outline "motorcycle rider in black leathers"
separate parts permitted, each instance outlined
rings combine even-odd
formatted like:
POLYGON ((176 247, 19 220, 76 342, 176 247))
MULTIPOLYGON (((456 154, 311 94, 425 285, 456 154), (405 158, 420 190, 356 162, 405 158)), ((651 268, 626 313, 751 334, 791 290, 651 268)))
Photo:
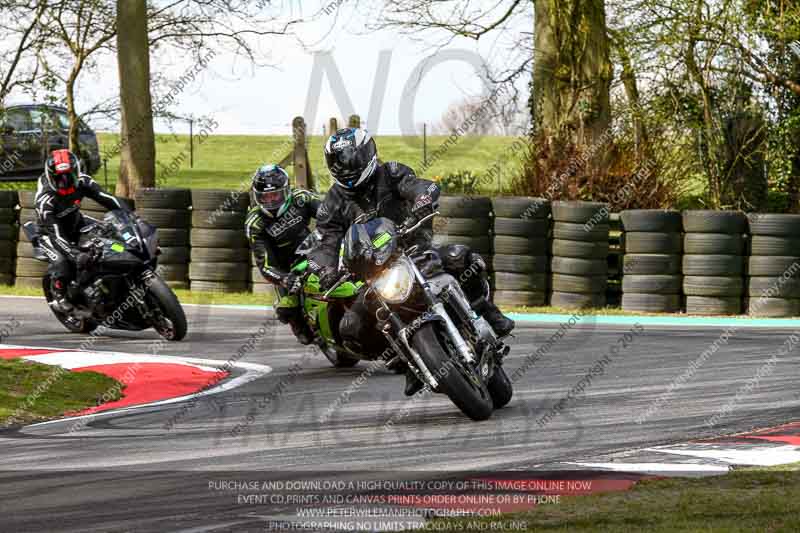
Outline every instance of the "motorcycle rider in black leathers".
MULTIPOLYGON (((405 223, 410 216, 418 220, 435 210, 440 192, 439 187, 433 182, 416 177, 412 169, 397 162, 379 163, 375 141, 366 130, 355 128, 346 128, 338 131, 328 139, 324 149, 327 164, 334 182, 319 211, 317 228, 323 238, 321 244, 311 256, 311 267, 319 271, 322 287, 329 286, 338 279, 337 269, 341 239, 351 224, 381 217, 389 218, 399 225, 405 223)), ((499 336, 507 335, 514 329, 514 322, 503 315, 488 298, 488 276, 485 263, 479 254, 473 252, 465 245, 432 246, 432 221, 416 231, 415 242, 423 249, 432 249, 440 255, 445 271, 462 281, 462 287, 476 312, 484 317, 499 336), (478 275, 461 276, 468 268, 478 275)), ((339 329, 344 339, 359 340, 370 317, 366 303, 360 297, 342 319, 339 329)), ((423 385, 409 368, 406 373, 406 395, 413 395, 423 385)))
POLYGON ((302 277, 290 272, 290 268, 298 258, 294 252, 310 233, 309 225, 312 218, 316 218, 320 202, 312 192, 300 189, 291 190, 288 174, 279 165, 263 165, 253 175, 251 189, 251 208, 246 217, 245 231, 258 268, 264 278, 275 286, 279 296, 276 306, 276 315, 281 322, 288 323, 300 343, 309 345, 313 340, 313 333, 304 320, 297 296, 302 289, 302 277))
POLYGON ((68 313, 73 307, 66 297, 67 290, 74 277, 75 266, 80 271, 84 271, 91 257, 77 247, 80 230, 89 223, 80 212, 81 202, 85 197, 89 197, 108 210, 127 209, 117 198, 107 193, 89 176, 81 173, 80 163, 77 157, 67 149, 60 149, 52 152, 45 165, 45 172, 39 179, 34 203, 42 236, 48 236, 55 250, 55 257, 51 257, 48 272, 51 278, 52 306, 58 311, 68 313))

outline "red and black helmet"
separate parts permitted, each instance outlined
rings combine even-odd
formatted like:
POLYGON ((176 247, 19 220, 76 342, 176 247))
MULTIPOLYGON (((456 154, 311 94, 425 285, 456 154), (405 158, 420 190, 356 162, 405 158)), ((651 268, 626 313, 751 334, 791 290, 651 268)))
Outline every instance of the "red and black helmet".
POLYGON ((66 194, 70 192, 76 185, 81 174, 80 163, 78 159, 73 153, 66 149, 59 149, 52 152, 45 165, 45 175, 48 182, 56 191, 66 194))

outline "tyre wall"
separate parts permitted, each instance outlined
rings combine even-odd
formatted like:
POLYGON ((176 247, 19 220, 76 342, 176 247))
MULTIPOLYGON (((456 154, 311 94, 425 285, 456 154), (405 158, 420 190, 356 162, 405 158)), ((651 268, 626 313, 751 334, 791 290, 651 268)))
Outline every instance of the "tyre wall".
POLYGON ((639 312, 679 312, 682 308, 682 291, 683 279, 681 271, 681 265, 683 241, 681 213, 674 211, 651 210, 626 210, 619 215, 624 233, 621 240, 624 253, 622 264, 622 309, 639 312))
POLYGON ((800 215, 786 214, 749 214, 747 222, 749 239, 747 244, 748 255, 745 267, 747 288, 744 303, 748 314, 755 316, 777 317, 800 316, 800 215))
POLYGON ((10 191, 0 190, 0 285, 11 285, 14 281, 16 251, 18 231, 17 226, 17 221, 18 213, 17 209, 18 201, 18 196, 16 191, 10 191))
MULTIPOLYGON (((744 310, 750 315, 775 317, 800 316, 800 215, 772 214, 745 214, 731 211, 699 211, 629 210, 610 217, 604 204, 588 202, 554 202, 530 197, 444 197, 440 201, 441 216, 434 221, 434 241, 439 244, 464 243, 483 256, 490 271, 493 297, 498 305, 519 307, 549 304, 562 308, 614 306, 619 298, 623 310, 646 312, 684 312, 700 315, 739 314, 744 310)), ((124 200, 144 218, 158 227, 161 252, 159 260, 162 275, 172 287, 225 292, 241 291, 272 292, 255 267, 243 231, 249 199, 246 193, 218 190, 142 189, 134 200, 124 200)), ((33 250, 20 228, 27 220, 35 220, 34 191, 0 191, 0 284, 39 287, 48 265, 32 258, 33 250)), ((88 198, 81 204, 84 215, 101 218, 106 210, 88 198)))
POLYGON ((609 214, 606 204, 593 202, 568 202, 556 201, 551 206, 553 224, 551 246, 552 254, 550 268, 550 304, 555 307, 570 309, 590 307, 604 307, 606 303, 606 292, 608 280, 609 232, 609 214))
POLYGON ((493 254, 491 263, 493 271, 494 286, 493 299, 498 306, 520 306, 524 307, 544 305, 547 299, 549 262, 547 241, 550 233, 550 202, 544 199, 527 197, 497 198, 492 200, 493 220, 493 254))
POLYGON ((144 188, 135 193, 135 205, 137 214, 150 223, 157 227, 159 246, 162 252, 159 257, 158 268, 160 274, 167 284, 174 289, 188 289, 189 242, 191 214, 190 210, 191 200, 191 192, 187 189, 165 189, 144 188))
POLYGON ((245 219, 249 203, 248 195, 243 192, 194 189, 191 196, 192 204, 191 220, 192 230, 190 239, 191 247, 189 270, 190 287, 194 290, 221 292, 242 292, 250 290, 251 268, 251 255, 244 231, 245 219))

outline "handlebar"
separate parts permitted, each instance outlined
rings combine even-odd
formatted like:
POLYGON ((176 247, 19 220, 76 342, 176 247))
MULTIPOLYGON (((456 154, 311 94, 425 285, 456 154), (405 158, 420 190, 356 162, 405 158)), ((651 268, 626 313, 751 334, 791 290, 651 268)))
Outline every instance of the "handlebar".
POLYGON ((412 226, 407 228, 403 226, 397 229, 398 236, 403 237, 415 231, 423 224, 434 217, 440 214, 439 210, 431 213, 420 219, 412 226))
POLYGON ((335 283, 324 293, 323 298, 328 298, 331 293, 344 283, 349 280, 352 275, 351 273, 347 272, 335 283))

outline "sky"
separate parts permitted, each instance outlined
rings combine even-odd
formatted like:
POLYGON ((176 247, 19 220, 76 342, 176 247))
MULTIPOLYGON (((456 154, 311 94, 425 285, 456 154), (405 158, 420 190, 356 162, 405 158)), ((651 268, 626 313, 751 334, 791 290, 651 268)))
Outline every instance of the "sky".
MULTIPOLYGON (((430 44, 443 38, 444 34, 428 34, 422 42, 392 30, 368 32, 364 24, 375 14, 346 0, 335 12, 300 26, 297 36, 268 37, 258 43, 263 53, 269 53, 271 66, 254 66, 242 58, 223 51, 214 56, 176 96, 172 112, 177 115, 212 119, 218 124, 213 134, 289 134, 293 117, 304 114, 310 133, 321 134, 330 116, 343 118, 349 111, 348 101, 374 134, 419 134, 422 122, 435 126, 449 105, 466 97, 480 94, 485 84, 480 72, 482 62, 489 57, 489 64, 503 60, 499 43, 458 40, 440 50, 430 44), (313 73, 323 65, 335 66, 341 74, 342 86, 332 83, 327 71, 321 78, 313 73), (427 72, 420 80, 420 72, 427 67, 427 72)), ((78 103, 85 109, 117 93, 116 58, 109 54, 99 59, 96 73, 82 75, 78 103)), ((151 54, 151 68, 154 74, 176 79, 195 65, 174 52, 159 50, 151 54)), ((155 126, 158 132, 188 132, 188 123, 157 120, 155 126)), ((113 122, 96 119, 89 122, 95 129, 115 131, 119 127, 113 122)), ((519 79, 522 87, 528 80, 519 79)))

